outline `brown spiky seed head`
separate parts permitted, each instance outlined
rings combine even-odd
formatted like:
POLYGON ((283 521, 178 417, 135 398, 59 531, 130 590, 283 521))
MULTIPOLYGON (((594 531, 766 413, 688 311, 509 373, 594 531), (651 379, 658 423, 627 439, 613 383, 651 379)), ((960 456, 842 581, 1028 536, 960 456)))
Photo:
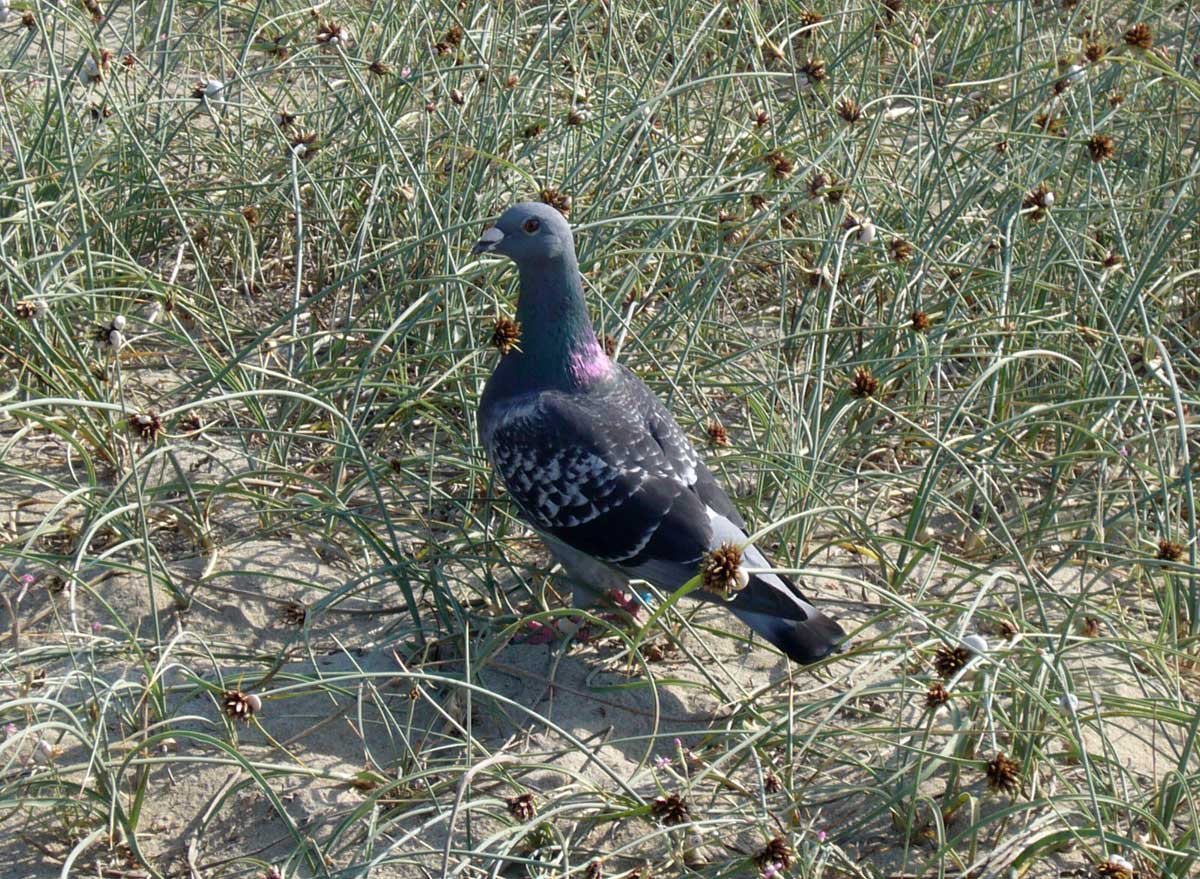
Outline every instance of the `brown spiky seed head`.
POLYGON ((809 196, 812 200, 819 200, 825 197, 831 181, 826 175, 818 173, 811 175, 807 182, 807 188, 809 196))
POLYGON ((1124 42, 1128 45, 1132 47, 1144 50, 1148 50, 1152 48, 1154 43, 1154 36, 1153 31, 1149 24, 1142 21, 1131 26, 1124 34, 1124 42))
POLYGON ((747 582, 747 576, 742 568, 743 554, 741 547, 736 542, 728 541, 703 556, 700 571, 704 588, 719 595, 729 596, 743 589, 747 582))
POLYGON ((852 125, 862 119, 863 115, 863 109, 854 98, 844 97, 837 102, 835 109, 839 116, 847 123, 852 125))
POLYGON ((914 331, 920 333, 927 331, 931 325, 931 321, 927 313, 921 310, 914 310, 911 316, 911 326, 914 331))
POLYGON ((728 433, 724 425, 717 420, 713 420, 708 424, 707 429, 708 440, 710 445, 716 447, 728 447, 730 444, 728 433))
POLYGON ((1087 142, 1087 149, 1091 161, 1098 163, 1110 160, 1116 156, 1116 148, 1114 139, 1110 136, 1102 134, 1093 134, 1087 142))
POLYGON ((950 694, 946 689, 943 684, 939 682, 934 682, 928 689, 925 696, 925 704, 928 709, 935 709, 948 703, 950 699, 950 694))
POLYGON ((380 59, 373 60, 368 68, 369 72, 377 76, 386 76, 391 74, 393 70, 392 65, 380 59))
POLYGON ((1085 637, 1092 638, 1098 638, 1101 634, 1101 622, 1098 617, 1086 616, 1080 621, 1080 634, 1085 637))
POLYGON ((554 208, 565 217, 569 218, 571 212, 573 200, 571 196, 561 192, 557 188, 548 187, 542 189, 539 194, 539 200, 544 203, 554 208))
POLYGON ((1129 860, 1119 855, 1111 855, 1103 861, 1096 865, 1096 874, 1104 879, 1134 879, 1136 874, 1132 864, 1129 860))
POLYGON ((794 853, 793 849, 783 837, 775 836, 765 846, 755 857, 755 861, 762 870, 772 864, 777 864, 784 869, 790 867, 794 853))
POLYGON ((795 167, 794 161, 780 150, 774 150, 763 156, 763 161, 771 167, 772 174, 776 179, 783 180, 789 178, 793 172, 795 167))
POLYGON ((905 263, 911 261, 914 255, 915 250, 912 244, 902 237, 899 236, 892 239, 889 245, 889 252, 892 260, 897 263, 905 263))
POLYGON ((763 109, 758 109, 753 115, 753 121, 756 127, 760 128, 764 127, 770 123, 770 116, 767 111, 763 109))
POLYGON ((783 789, 783 785, 777 775, 773 772, 768 772, 764 779, 764 791, 769 794, 779 793, 783 789))
POLYGON ((16 302, 14 306, 14 312, 19 319, 24 320, 32 320, 40 315, 41 309, 37 300, 24 299, 16 302))
POLYGON ((292 138, 291 143, 292 150, 297 153, 306 160, 316 155, 321 147, 319 139, 315 132, 307 131, 309 132, 301 132, 292 138))
POLYGON ((823 15, 816 11, 811 9, 807 9, 802 12, 800 16, 801 25, 807 27, 811 27, 821 23, 824 19, 823 15))
POLYGON ((865 399, 875 396, 879 389, 879 381, 867 367, 858 367, 853 374, 851 381, 850 392, 853 397, 860 399, 865 399))
POLYGON ((1159 540, 1156 559, 1164 561, 1175 562, 1180 560, 1184 553, 1184 546, 1179 543, 1163 538, 1159 540))
POLYGON ((1103 267, 1107 269, 1115 269, 1120 267, 1123 263, 1123 259, 1117 251, 1110 249, 1102 260, 1103 267))
POLYGON ((1099 42, 1090 41, 1085 44, 1084 51, 1084 58, 1090 63, 1096 63, 1106 55, 1109 47, 1099 42))
POLYGON ((307 615, 307 609, 305 605, 295 600, 288 600, 284 604, 280 612, 280 619, 286 625, 296 627, 302 627, 306 621, 307 615))
POLYGON ((999 751, 986 765, 986 776, 989 789, 1010 794, 1014 794, 1018 792, 1020 784, 1020 763, 999 751))
POLYGON ((536 814, 536 807, 532 792, 525 792, 507 800, 507 807, 510 815, 522 822, 526 822, 532 819, 536 814))
POLYGON ((128 422, 129 430, 145 441, 154 442, 163 431, 163 423, 160 416, 152 411, 130 415, 128 422))
POLYGON ((491 338, 491 343, 502 355, 506 355, 519 346, 522 328, 520 323, 507 317, 501 317, 496 321, 491 338))
POLYGON ((321 21, 316 38, 316 42, 320 44, 336 44, 348 42, 349 33, 347 29, 333 19, 321 21))
POLYGON ((544 131, 545 127, 544 123, 536 122, 525 126, 521 132, 521 137, 527 140, 538 136, 544 131))
POLYGON ((820 83, 826 80, 827 76, 826 64, 822 58, 811 58, 800 67, 799 72, 805 76, 811 83, 820 83))
POLYGON ((275 121, 278 127, 285 129, 294 124, 297 118, 297 114, 284 110, 280 110, 275 115, 275 121))
POLYGON ((664 825, 671 826, 684 823, 690 820, 689 808, 683 798, 677 792, 657 797, 651 805, 651 811, 654 817, 660 820, 664 825))
POLYGON ((1027 192, 1022 203, 1023 209, 1030 211, 1032 219, 1040 219, 1049 209, 1054 202, 1054 193, 1046 183, 1042 183, 1037 187, 1027 192))
POLYGON ((245 693, 239 690, 229 690, 224 693, 222 699, 222 705, 224 712, 230 719, 248 722, 261 706, 261 701, 257 696, 245 693))
POLYGON ((32 30, 36 29, 37 23, 35 15, 32 10, 27 10, 22 13, 21 22, 23 26, 28 30, 32 30))
POLYGON ((1035 126, 1040 130, 1054 136, 1061 136, 1066 133, 1067 128, 1066 121, 1060 116, 1056 116, 1049 113, 1041 113, 1036 116, 1034 122, 1035 126))
POLYGON ((611 358, 615 356, 617 348, 617 340, 615 336, 606 333, 601 336, 601 343, 606 355, 611 358))
POLYGON ((938 674, 944 679, 948 680, 965 667, 970 658, 970 652, 963 646, 950 647, 943 645, 937 648, 934 658, 934 667, 938 674))

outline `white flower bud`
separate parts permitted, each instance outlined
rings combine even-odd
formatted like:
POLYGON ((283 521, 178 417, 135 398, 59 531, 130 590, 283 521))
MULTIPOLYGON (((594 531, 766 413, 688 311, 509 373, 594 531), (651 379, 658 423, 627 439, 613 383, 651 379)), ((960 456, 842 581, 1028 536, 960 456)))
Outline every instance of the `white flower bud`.
POLYGON ((253 713, 258 713, 262 707, 262 699, 256 694, 251 693, 247 695, 246 700, 248 705, 253 713))
POLYGON ((111 329, 116 330, 123 330, 127 324, 127 320, 124 315, 115 315, 110 324, 111 329))
POLYGON ((115 350, 121 348, 123 345, 125 340, 121 331, 117 329, 111 329, 108 334, 108 345, 115 350))
POLYGON ((964 636, 961 640, 962 646, 972 653, 980 656, 988 651, 988 644, 984 638, 976 633, 964 636))
POLYGON ((859 223, 858 242, 862 245, 868 245, 872 243, 876 235, 876 228, 870 218, 865 218, 859 223))
POLYGON ((1051 192, 1046 192, 1043 198, 1043 201, 1046 207, 1050 207, 1054 204, 1055 200, 1055 196, 1054 192, 1050 191, 1051 192))

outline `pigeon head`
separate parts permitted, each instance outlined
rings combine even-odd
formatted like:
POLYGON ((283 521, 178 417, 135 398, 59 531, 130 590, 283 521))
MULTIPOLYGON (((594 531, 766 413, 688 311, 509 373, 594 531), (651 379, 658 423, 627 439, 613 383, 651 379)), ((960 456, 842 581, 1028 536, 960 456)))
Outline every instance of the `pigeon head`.
POLYGON ((495 225, 485 231, 473 249, 473 253, 498 253, 511 259, 520 267, 532 267, 574 256, 574 244, 569 224, 554 207, 533 201, 514 205, 504 212, 495 225))

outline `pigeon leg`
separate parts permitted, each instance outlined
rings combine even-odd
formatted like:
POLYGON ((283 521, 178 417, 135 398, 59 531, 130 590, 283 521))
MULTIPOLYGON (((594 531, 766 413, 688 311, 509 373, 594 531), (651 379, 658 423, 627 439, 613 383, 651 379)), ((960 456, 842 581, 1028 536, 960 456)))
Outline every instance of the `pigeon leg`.
POLYGON ((562 566, 572 587, 572 603, 575 608, 585 609, 595 606, 610 589, 625 590, 628 584, 628 579, 612 568, 569 546, 556 538, 542 534, 542 538, 553 556, 562 566))

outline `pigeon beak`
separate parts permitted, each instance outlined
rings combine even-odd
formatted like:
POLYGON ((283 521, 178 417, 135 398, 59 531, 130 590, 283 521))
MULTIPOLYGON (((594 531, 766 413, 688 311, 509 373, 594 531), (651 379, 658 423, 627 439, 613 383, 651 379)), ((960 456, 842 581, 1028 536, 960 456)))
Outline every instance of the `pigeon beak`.
POLYGON ((474 247, 472 252, 475 254, 487 253, 493 251, 504 239, 504 233, 497 227, 493 226, 484 231, 481 237, 474 247))

